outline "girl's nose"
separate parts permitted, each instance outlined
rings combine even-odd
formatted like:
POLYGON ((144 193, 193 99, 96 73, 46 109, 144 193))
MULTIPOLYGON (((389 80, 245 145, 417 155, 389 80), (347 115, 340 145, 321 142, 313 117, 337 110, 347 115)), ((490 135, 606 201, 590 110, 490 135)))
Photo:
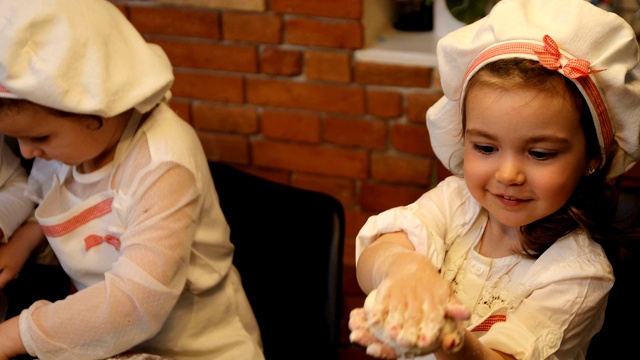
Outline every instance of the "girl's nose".
POLYGON ((18 142, 21 154, 25 159, 31 159, 35 157, 39 157, 43 154, 42 150, 37 147, 38 146, 33 146, 26 143, 24 141, 18 140, 18 142))
POLYGON ((524 183, 525 179, 525 175, 517 161, 511 160, 507 160, 502 163, 499 167, 495 174, 495 178, 500 182, 506 185, 520 185, 524 183))

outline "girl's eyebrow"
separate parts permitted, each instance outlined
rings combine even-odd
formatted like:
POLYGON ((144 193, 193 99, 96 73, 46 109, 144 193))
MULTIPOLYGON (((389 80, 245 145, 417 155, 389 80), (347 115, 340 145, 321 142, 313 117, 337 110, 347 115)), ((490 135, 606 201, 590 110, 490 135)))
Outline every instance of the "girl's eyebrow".
POLYGON ((495 140, 495 138, 492 134, 481 129, 466 128, 464 132, 465 135, 471 135, 483 137, 490 139, 495 140))
MULTIPOLYGON (((527 142, 533 143, 546 142, 550 143, 567 144, 570 142, 566 137, 554 135, 555 134, 546 134, 542 135, 538 135, 527 138, 527 142)), ((482 137, 491 140, 498 140, 495 136, 490 133, 486 131, 481 129, 467 128, 465 131, 465 136, 469 135, 474 136, 482 137)))

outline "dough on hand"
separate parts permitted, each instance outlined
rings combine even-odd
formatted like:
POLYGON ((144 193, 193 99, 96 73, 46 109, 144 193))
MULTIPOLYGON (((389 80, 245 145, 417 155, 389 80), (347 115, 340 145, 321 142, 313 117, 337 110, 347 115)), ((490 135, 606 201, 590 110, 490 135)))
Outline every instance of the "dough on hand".
MULTIPOLYGON (((429 346, 419 346, 417 338, 414 345, 405 345, 401 344, 395 339, 385 335, 384 326, 384 321, 375 323, 368 321, 366 325, 369 331, 381 342, 394 349, 398 357, 409 357, 420 356, 435 352, 441 347, 443 336, 453 334, 456 338, 456 344, 461 345, 462 343, 461 335, 458 331, 456 321, 447 317, 440 317, 441 321, 437 324, 429 324, 435 327, 437 335, 435 340, 429 346)), ((370 314, 373 308, 375 302, 376 290, 374 290, 366 297, 363 309, 367 319, 370 319, 370 314)), ((415 332, 419 334, 419 329, 415 332)))

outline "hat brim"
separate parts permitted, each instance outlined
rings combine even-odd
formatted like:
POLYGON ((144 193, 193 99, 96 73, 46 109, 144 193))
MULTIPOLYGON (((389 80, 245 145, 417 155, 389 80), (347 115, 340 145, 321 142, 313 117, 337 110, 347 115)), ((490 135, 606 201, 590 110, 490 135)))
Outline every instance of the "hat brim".
POLYGON ((5 98, 18 99, 18 96, 17 96, 8 90, 7 88, 0 84, 0 98, 5 98))

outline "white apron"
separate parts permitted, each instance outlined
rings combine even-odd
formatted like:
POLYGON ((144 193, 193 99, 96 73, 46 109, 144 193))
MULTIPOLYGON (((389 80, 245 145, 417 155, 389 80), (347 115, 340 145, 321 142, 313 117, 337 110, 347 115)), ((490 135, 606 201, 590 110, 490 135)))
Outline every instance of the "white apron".
MULTIPOLYGON (((112 265, 120 256, 120 238, 126 228, 123 216, 119 216, 117 206, 112 206, 115 195, 113 188, 98 193, 83 201, 67 191, 61 186, 69 176, 74 176, 72 166, 62 166, 50 191, 35 211, 35 215, 55 254, 76 288, 80 290, 104 280, 104 274, 111 269, 112 265)), ((135 110, 117 146, 113 161, 106 166, 86 176, 86 180, 99 180, 109 173, 113 174, 112 169, 122 161, 140 121, 141 114, 135 110)))

